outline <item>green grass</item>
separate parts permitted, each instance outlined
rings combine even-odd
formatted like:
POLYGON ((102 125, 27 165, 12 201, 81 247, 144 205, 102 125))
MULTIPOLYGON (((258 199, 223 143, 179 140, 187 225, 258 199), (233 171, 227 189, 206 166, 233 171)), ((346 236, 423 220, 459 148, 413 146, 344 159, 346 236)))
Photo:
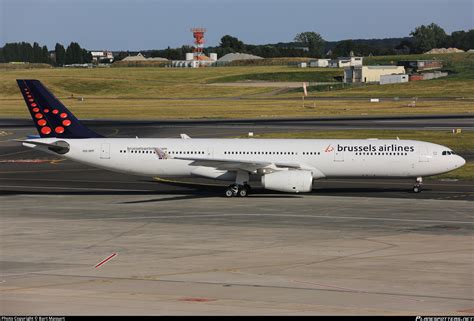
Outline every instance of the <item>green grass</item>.
MULTIPOLYGON (((167 118, 248 118, 341 116, 395 115, 465 113, 474 112, 473 102, 469 100, 459 100, 447 102, 419 101, 415 107, 409 107, 406 101, 385 101, 378 103, 371 103, 362 100, 306 101, 306 107, 316 108, 302 108, 301 89, 289 90, 286 94, 281 94, 281 89, 239 86, 220 86, 215 82, 226 81, 253 80, 272 81, 301 81, 328 80, 341 71, 336 69, 314 68, 301 69, 287 66, 239 66, 233 67, 199 68, 193 69, 145 67, 137 68, 98 68, 90 69, 68 68, 30 69, 5 69, 0 71, 0 117, 29 117, 16 84, 16 79, 39 79, 79 117, 90 118, 154 119, 167 118), (83 102, 68 98, 72 96, 86 98, 83 102), (292 98, 289 100, 276 100, 282 97, 292 98), (227 98, 240 98, 234 100, 227 98)), ((474 80, 468 79, 466 71, 458 66, 469 66, 471 54, 454 55, 450 63, 458 74, 454 77, 429 81, 381 86, 373 85, 365 87, 347 89, 338 84, 331 85, 332 91, 326 92, 324 86, 310 87, 310 96, 370 97, 457 96, 473 97, 474 80)), ((370 63, 396 58, 378 57, 371 57, 370 63)))
POLYGON ((281 82, 334 82, 336 81, 335 77, 342 77, 342 69, 336 69, 320 68, 318 69, 308 69, 303 71, 299 70, 284 72, 251 73, 222 77, 213 79, 209 82, 216 83, 239 82, 246 81, 258 81, 281 82))
MULTIPOLYGON (((316 107, 313 108, 313 102, 307 100, 305 104, 306 108, 303 108, 301 98, 290 100, 273 100, 269 97, 262 99, 238 99, 234 100, 210 99, 186 100, 180 99, 172 100, 124 98, 91 98, 87 95, 83 101, 69 98, 60 99, 78 118, 119 119, 209 119, 301 117, 303 118, 318 117, 393 115, 443 114, 464 113, 472 107, 472 102, 466 101, 453 101, 448 105, 435 102, 420 102, 414 107, 408 107, 406 101, 390 101, 370 104, 366 101, 316 101, 316 107)), ((12 118, 16 117, 29 118, 30 116, 23 100, 19 98, 10 100, 0 100, 0 117, 12 118)))
POLYGON ((433 176, 433 178, 438 179, 449 179, 470 180, 474 180, 474 162, 468 161, 464 166, 458 169, 451 172, 447 173, 441 175, 433 176))

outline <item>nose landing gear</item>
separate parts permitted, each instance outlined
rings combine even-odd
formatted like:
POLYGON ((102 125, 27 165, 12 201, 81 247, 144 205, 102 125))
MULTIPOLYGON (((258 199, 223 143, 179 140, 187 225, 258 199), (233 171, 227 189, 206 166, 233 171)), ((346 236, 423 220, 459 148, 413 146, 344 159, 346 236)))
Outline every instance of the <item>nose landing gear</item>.
POLYGON ((416 181, 413 187, 413 192, 416 193, 420 193, 422 190, 422 177, 417 177, 416 181))

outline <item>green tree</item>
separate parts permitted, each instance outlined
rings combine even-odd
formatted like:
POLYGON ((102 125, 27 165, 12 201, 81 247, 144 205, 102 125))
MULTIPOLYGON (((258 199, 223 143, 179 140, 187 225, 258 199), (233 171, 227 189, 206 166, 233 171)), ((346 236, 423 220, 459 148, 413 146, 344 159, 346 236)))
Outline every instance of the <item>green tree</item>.
POLYGON ((324 53, 325 40, 324 42, 324 40, 319 33, 313 32, 304 32, 297 34, 294 39, 294 41, 301 43, 308 48, 310 56, 317 57, 322 57, 324 53))
POLYGON ((50 58, 49 51, 46 45, 45 44, 42 48, 42 52, 41 61, 43 63, 48 63, 50 62, 50 58))
POLYGON ((66 52, 66 51, 63 45, 59 43, 56 43, 55 47, 55 51, 56 63, 58 66, 62 66, 65 64, 66 52))
POLYGON ((69 46, 67 47, 66 51, 65 60, 65 64, 81 64, 88 61, 89 57, 80 46, 79 44, 75 42, 71 42, 69 46))
POLYGON ((334 58, 339 57, 345 57, 349 56, 351 51, 355 51, 355 45, 353 41, 351 40, 344 40, 337 43, 337 44, 332 51, 332 55, 334 58))
POLYGON ((87 50, 85 49, 81 49, 82 57, 82 63, 91 63, 93 58, 91 53, 87 50))
POLYGON ((33 58, 31 62, 35 63, 39 63, 42 62, 42 50, 38 43, 36 42, 34 42, 33 47, 33 58))
POLYGON ((245 44, 237 38, 229 35, 226 35, 221 38, 220 45, 221 48, 225 48, 230 49, 235 52, 242 51, 245 49, 245 44))
POLYGON ((414 28, 416 29, 409 34, 414 37, 414 45, 416 52, 423 53, 432 49, 444 46, 447 36, 444 30, 438 25, 434 23, 430 23, 432 24, 426 26, 424 25, 414 28))

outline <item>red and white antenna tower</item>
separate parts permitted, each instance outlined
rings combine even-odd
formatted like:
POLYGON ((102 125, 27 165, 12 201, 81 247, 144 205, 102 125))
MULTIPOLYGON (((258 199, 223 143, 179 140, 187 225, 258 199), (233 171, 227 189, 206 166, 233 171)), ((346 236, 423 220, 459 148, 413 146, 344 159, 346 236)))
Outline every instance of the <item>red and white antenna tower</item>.
POLYGON ((193 55, 195 60, 201 60, 205 58, 203 52, 205 40, 204 39, 204 34, 207 30, 204 28, 192 28, 191 31, 195 40, 194 41, 195 47, 194 45, 193 51, 193 55))

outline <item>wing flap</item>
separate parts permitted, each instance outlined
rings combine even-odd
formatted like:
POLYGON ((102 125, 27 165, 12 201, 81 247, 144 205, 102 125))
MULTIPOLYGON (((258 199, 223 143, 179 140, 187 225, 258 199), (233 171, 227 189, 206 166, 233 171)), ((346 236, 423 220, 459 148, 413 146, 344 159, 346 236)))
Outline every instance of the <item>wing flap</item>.
POLYGON ((187 160, 192 161, 191 165, 198 166, 212 167, 217 169, 226 170, 242 170, 251 172, 259 169, 268 168, 301 168, 301 165, 297 163, 293 163, 277 162, 277 163, 266 161, 247 160, 231 159, 233 160, 226 159, 204 158, 182 157, 174 157, 173 159, 187 160))

